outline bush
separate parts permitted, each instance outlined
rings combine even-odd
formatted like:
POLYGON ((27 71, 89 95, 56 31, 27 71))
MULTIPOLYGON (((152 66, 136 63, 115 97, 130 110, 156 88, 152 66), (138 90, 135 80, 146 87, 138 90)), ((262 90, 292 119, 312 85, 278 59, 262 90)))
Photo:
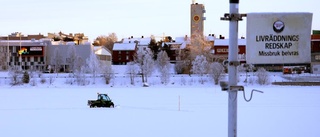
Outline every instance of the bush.
POLYGON ((266 85, 270 83, 270 78, 268 72, 269 71, 267 71, 263 68, 259 68, 256 73, 257 73, 257 77, 258 79, 257 80, 258 84, 262 85, 266 85))

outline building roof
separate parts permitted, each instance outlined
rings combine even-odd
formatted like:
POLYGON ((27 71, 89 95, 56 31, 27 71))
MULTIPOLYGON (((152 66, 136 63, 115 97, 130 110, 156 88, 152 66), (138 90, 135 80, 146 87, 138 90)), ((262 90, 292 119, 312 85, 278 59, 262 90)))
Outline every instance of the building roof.
MULTIPOLYGON (((229 46, 229 39, 217 39, 215 40, 214 41, 214 46, 229 46)), ((246 46, 246 39, 238 39, 238 45, 241 45, 246 46)))
POLYGON ((94 46, 94 50, 95 54, 100 55, 104 55, 111 56, 111 54, 109 50, 108 50, 103 46, 94 46))
POLYGON ((135 50, 136 48, 136 44, 134 43, 115 43, 113 47, 113 51, 124 51, 135 50))
POLYGON ((0 46, 20 46, 18 45, 25 46, 46 46, 46 45, 43 41, 37 40, 20 40, 22 41, 18 40, 0 40, 0 46))
POLYGON ((138 41, 138 46, 145 46, 150 44, 151 38, 149 37, 145 38, 125 38, 123 39, 123 43, 135 43, 135 41, 138 41))

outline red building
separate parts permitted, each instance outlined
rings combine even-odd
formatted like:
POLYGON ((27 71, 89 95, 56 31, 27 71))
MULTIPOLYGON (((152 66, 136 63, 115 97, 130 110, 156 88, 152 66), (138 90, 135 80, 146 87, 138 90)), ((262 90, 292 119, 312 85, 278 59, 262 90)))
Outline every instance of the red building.
POLYGON ((114 65, 123 65, 134 60, 134 55, 136 54, 137 48, 137 44, 135 43, 115 43, 113 47, 112 56, 112 61, 114 65))

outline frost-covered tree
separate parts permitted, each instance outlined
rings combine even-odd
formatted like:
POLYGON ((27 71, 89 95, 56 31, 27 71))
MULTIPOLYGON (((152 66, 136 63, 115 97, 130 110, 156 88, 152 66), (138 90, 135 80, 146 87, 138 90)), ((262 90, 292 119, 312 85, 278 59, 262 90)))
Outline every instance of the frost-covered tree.
POLYGON ((147 82, 147 77, 148 77, 152 74, 154 66, 153 53, 148 48, 144 50, 144 49, 141 48, 140 50, 139 48, 135 57, 135 61, 138 66, 142 77, 142 81, 143 83, 147 82))
POLYGON ((63 62, 62 58, 61 53, 60 53, 58 48, 55 48, 53 57, 50 59, 52 59, 51 62, 54 67, 55 73, 56 71, 57 75, 63 62))
POLYGON ((69 71, 75 72, 74 71, 76 70, 74 70, 76 67, 76 63, 77 55, 76 50, 74 45, 70 45, 68 48, 68 56, 67 63, 69 67, 69 71))
POLYGON ((203 85, 204 81, 203 78, 202 78, 204 74, 207 74, 207 69, 209 65, 209 64, 205 56, 203 55, 198 55, 192 63, 192 71, 194 74, 198 74, 200 76, 200 80, 203 85))
POLYGON ((131 62, 127 63, 127 66, 126 71, 129 76, 130 80, 130 83, 131 85, 135 85, 135 77, 138 72, 138 68, 136 64, 134 62, 131 62))
MULTIPOLYGON (((211 59, 212 58, 212 54, 211 51, 213 44, 206 40, 206 38, 201 34, 195 34, 190 40, 190 44, 187 45, 185 49, 181 51, 179 55, 184 64, 184 69, 187 71, 192 69, 192 63, 195 59, 197 56, 202 55, 206 57, 207 59, 211 59)), ((189 71, 189 74, 191 74, 192 71, 189 71)))
POLYGON ((77 58, 75 62, 75 66, 74 71, 78 71, 79 72, 80 71, 81 73, 81 69, 85 64, 84 60, 79 56, 77 56, 77 58))
POLYGON ((114 72, 111 65, 102 65, 102 67, 101 65, 102 71, 106 84, 109 84, 110 82, 114 77, 114 72))
POLYGON ((22 83, 21 78, 18 77, 21 77, 21 71, 22 73, 21 68, 20 66, 12 66, 11 68, 10 66, 9 73, 9 77, 11 78, 11 82, 10 83, 12 86, 21 84, 22 83))
POLYGON ((239 72, 244 72, 246 76, 245 80, 244 81, 246 84, 248 81, 248 72, 253 72, 254 66, 255 65, 249 64, 243 64, 239 66, 238 69, 239 72))
POLYGON ((258 84, 262 85, 266 85, 269 84, 270 80, 270 77, 268 71, 267 72, 264 68, 260 67, 262 68, 258 68, 257 72, 256 72, 258 80, 257 78, 257 80, 258 84))
POLYGON ((85 66, 81 66, 80 68, 76 70, 74 74, 75 76, 75 81, 78 85, 83 86, 88 85, 90 83, 86 78, 86 73, 85 73, 87 68, 85 66))
POLYGON ((93 84, 95 84, 95 81, 97 76, 100 72, 100 62, 96 54, 92 51, 90 54, 89 58, 86 61, 87 67, 88 65, 88 70, 92 75, 93 80, 93 84))
POLYGON ((168 84, 170 80, 170 63, 169 59, 170 60, 166 52, 167 51, 160 51, 157 56, 157 61, 158 69, 160 73, 160 77, 161 83, 168 84))
POLYGON ((215 85, 216 85, 218 84, 221 77, 224 72, 224 68, 222 64, 217 62, 212 62, 214 63, 210 63, 209 71, 210 75, 214 81, 215 85))

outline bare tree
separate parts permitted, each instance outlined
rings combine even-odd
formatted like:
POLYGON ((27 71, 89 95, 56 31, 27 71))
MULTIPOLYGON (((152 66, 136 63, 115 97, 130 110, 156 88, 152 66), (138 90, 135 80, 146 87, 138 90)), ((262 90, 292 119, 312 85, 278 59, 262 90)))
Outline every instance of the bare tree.
POLYGON ((170 80, 170 64, 169 60, 170 60, 166 52, 167 51, 160 51, 157 56, 157 61, 158 69, 160 73, 160 75, 161 83, 168 84, 170 80))
POLYGON ((224 68, 222 64, 217 62, 212 62, 214 63, 210 63, 210 67, 208 68, 210 68, 209 72, 214 81, 215 85, 218 85, 219 81, 221 77, 224 72, 224 68))
POLYGON ((127 69, 126 67, 127 71, 126 69, 128 75, 129 75, 130 80, 130 84, 133 85, 135 84, 135 80, 134 82, 136 74, 138 73, 137 68, 138 68, 137 65, 133 62, 129 62, 127 65, 127 69))
POLYGON ((262 68, 258 68, 257 72, 255 73, 257 73, 257 77, 258 79, 257 80, 258 84, 262 85, 266 85, 269 84, 270 80, 269 74, 268 71, 267 72, 264 68, 260 67, 262 68))
POLYGON ((58 76, 58 73, 61 67, 63 60, 62 61, 62 56, 60 54, 62 53, 60 53, 58 48, 55 48, 53 57, 52 58, 52 62, 51 60, 52 64, 53 66, 54 64, 54 69, 58 76))
POLYGON ((94 85, 95 83, 96 78, 98 74, 99 72, 100 74, 100 62, 96 54, 92 51, 90 54, 90 56, 86 61, 86 63, 88 67, 89 72, 92 74, 93 82, 94 85))
POLYGON ((68 54, 67 63, 69 66, 69 71, 72 71, 72 73, 76 70, 74 70, 76 66, 77 53, 76 52, 75 46, 72 45, 68 47, 68 54))
POLYGON ((10 85, 11 84, 13 86, 17 85, 22 84, 22 80, 21 82, 22 79, 20 77, 22 76, 22 72, 20 66, 13 66, 11 67, 10 67, 9 71, 9 75, 11 79, 10 85))
POLYGON ((75 74, 75 80, 78 85, 83 86, 88 85, 90 83, 86 78, 86 74, 85 72, 87 68, 85 66, 81 66, 80 68, 76 70, 74 74, 75 74))
POLYGON ((74 71, 79 71, 77 72, 81 71, 81 67, 85 65, 85 63, 83 59, 79 56, 77 56, 77 58, 75 62, 75 66, 74 71))
POLYGON ((209 64, 205 56, 203 55, 198 55, 192 63, 192 71, 194 74, 198 74, 200 77, 200 81, 202 85, 204 83, 203 76, 205 74, 207 74, 207 69, 209 65, 209 64))
POLYGON ((114 72, 111 66, 109 65, 102 65, 102 70, 106 84, 109 84, 110 82, 114 77, 114 72))
POLYGON ((152 52, 147 48, 147 49, 143 50, 145 49, 138 49, 138 51, 135 57, 135 61, 138 66, 139 67, 142 78, 142 82, 144 83, 147 82, 147 77, 148 77, 152 74, 154 66, 154 61, 152 57, 153 57, 152 52))
POLYGON ((113 49, 113 47, 114 43, 118 41, 118 39, 116 33, 110 33, 108 36, 104 35, 98 36, 96 39, 96 43, 93 45, 97 45, 104 46, 110 50, 111 52, 113 49))

